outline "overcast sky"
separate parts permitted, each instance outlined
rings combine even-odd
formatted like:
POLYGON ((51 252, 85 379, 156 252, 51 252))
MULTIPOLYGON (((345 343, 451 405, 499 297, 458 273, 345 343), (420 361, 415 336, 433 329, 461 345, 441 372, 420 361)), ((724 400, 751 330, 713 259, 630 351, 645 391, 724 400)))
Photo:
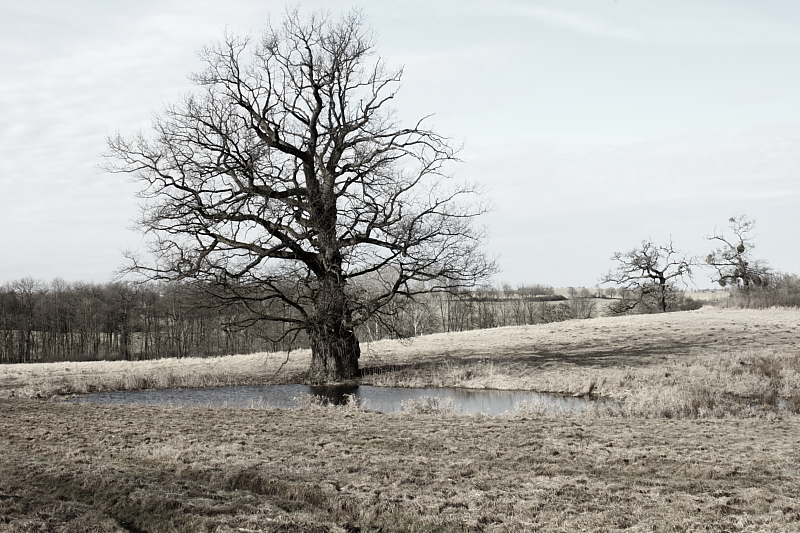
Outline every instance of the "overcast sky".
MULTIPOLYGON (((303 9, 327 8, 335 15, 360 4, 379 39, 379 52, 390 64, 406 68, 397 104, 399 116, 409 122, 431 113, 430 126, 464 147, 454 175, 485 184, 496 208, 482 220, 491 233, 486 250, 500 260, 499 282, 592 287, 609 267, 612 252, 628 250, 647 237, 691 253, 706 254, 710 244, 703 239, 732 216, 744 213, 757 221, 756 254, 781 271, 800 272, 800 1, 689 0, 399 1, 303 2, 303 9)), ((269 17, 279 20, 286 4, 267 0, 214 2, 195 0, 117 2, 56 0, 0 1, 0 283, 26 277, 106 282, 123 260, 120 250, 142 248, 142 237, 130 228, 137 213, 136 186, 98 169, 107 133, 146 131, 153 113, 193 88, 186 77, 201 66, 195 51, 220 37, 224 30, 258 34, 269 17)), ((698 286, 709 286, 707 274, 696 275, 698 286)))

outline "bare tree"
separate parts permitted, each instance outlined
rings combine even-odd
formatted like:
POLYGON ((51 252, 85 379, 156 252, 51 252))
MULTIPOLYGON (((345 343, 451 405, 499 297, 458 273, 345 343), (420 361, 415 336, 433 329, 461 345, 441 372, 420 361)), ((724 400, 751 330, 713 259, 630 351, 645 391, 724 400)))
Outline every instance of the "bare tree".
POLYGON ((568 287, 569 303, 571 318, 582 319, 586 319, 591 318, 592 314, 595 312, 596 306, 591 293, 587 288, 582 288, 579 290, 573 287, 568 287))
POLYGON ((734 237, 725 237, 722 231, 715 230, 713 235, 705 237, 719 246, 706 256, 706 263, 715 270, 712 280, 718 283, 722 287, 730 286, 740 289, 749 299, 749 294, 752 287, 759 287, 767 285, 771 272, 769 268, 765 262, 753 259, 751 253, 754 247, 752 233, 755 228, 755 221, 749 219, 744 215, 729 218, 730 227, 734 237))
POLYGON ((269 26, 259 40, 227 34, 223 41, 200 51, 206 69, 192 77, 199 90, 165 109, 153 122, 154 136, 109 137, 106 167, 113 172, 130 173, 143 187, 140 195, 145 201, 139 227, 153 237, 151 251, 156 261, 149 263, 129 253, 129 270, 158 280, 198 280, 222 301, 247 305, 253 319, 287 322, 286 336, 305 330, 313 347, 309 379, 320 382, 348 379, 358 375, 359 344, 354 331, 358 325, 380 314, 397 295, 412 298, 421 291, 454 291, 475 285, 493 273, 495 266, 480 250, 484 232, 472 226, 473 219, 486 210, 472 185, 455 183, 445 172, 445 164, 457 159, 448 139, 423 127, 423 120, 404 128, 390 106, 403 71, 390 71, 381 59, 374 59, 374 39, 359 10, 335 20, 321 12, 303 18, 296 10, 288 12, 280 27, 269 26))
POLYGON ((676 283, 685 283, 685 277, 691 279, 692 269, 696 261, 677 251, 671 241, 666 245, 656 245, 650 240, 643 240, 641 245, 626 253, 615 252, 611 259, 619 263, 616 270, 611 270, 601 278, 600 283, 612 283, 623 288, 619 291, 623 298, 608 308, 613 312, 627 312, 642 306, 647 306, 651 300, 659 312, 667 312, 670 299, 677 289, 676 283))

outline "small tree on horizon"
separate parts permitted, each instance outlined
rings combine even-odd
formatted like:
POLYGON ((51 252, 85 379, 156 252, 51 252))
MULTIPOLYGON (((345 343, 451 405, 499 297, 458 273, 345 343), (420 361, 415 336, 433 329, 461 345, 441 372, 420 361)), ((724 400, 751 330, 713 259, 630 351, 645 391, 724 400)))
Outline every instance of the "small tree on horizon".
POLYGON ((200 51, 206 68, 191 78, 199 90, 167 108, 153 120, 153 135, 127 138, 117 134, 108 138, 107 169, 128 174, 142 186, 143 210, 139 226, 151 239, 152 264, 130 253, 126 270, 154 280, 193 280, 224 304, 246 305, 253 319, 286 322, 285 335, 307 332, 313 353, 308 378, 316 382, 334 382, 358 377, 360 350, 355 328, 392 310, 391 302, 397 297, 413 298, 425 292, 466 290, 490 278, 496 266, 480 251, 484 233, 472 221, 487 209, 476 199, 477 187, 453 181, 444 167, 457 159, 448 139, 424 127, 422 120, 403 127, 391 107, 403 70, 391 70, 375 54, 375 40, 357 9, 336 20, 319 11, 303 18, 296 10, 288 11, 280 27, 269 26, 259 39, 226 35, 223 41, 200 51))
POLYGON ((686 284, 685 277, 691 279, 692 269, 696 261, 675 249, 671 240, 667 245, 658 245, 649 240, 643 240, 641 245, 625 253, 615 252, 611 258, 618 263, 617 269, 610 271, 599 280, 601 284, 612 283, 617 287, 622 299, 609 306, 610 311, 616 313, 626 313, 650 304, 659 312, 666 312, 676 292, 678 283, 686 284))
POLYGON ((715 270, 711 280, 723 287, 729 287, 736 288, 742 291, 748 299, 752 288, 766 286, 772 273, 766 262, 752 258, 752 251, 755 247, 752 234, 755 228, 755 221, 748 218, 744 215, 738 215, 728 220, 733 237, 726 237, 722 231, 715 229, 713 234, 705 238, 719 246, 706 256, 705 263, 715 270))

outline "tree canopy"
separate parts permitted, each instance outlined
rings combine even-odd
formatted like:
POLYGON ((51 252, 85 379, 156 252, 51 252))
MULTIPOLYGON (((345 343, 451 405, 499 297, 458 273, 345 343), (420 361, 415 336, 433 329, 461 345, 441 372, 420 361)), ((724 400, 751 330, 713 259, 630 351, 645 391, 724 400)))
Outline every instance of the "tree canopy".
POLYGON ((650 240, 643 240, 641 245, 625 253, 615 252, 611 259, 618 263, 617 268, 610 271, 600 279, 600 283, 613 283, 624 288, 626 295, 612 308, 612 312, 623 313, 639 307, 653 307, 660 312, 667 312, 672 297, 676 291, 676 284, 684 281, 685 276, 691 278, 692 268, 696 262, 674 248, 672 241, 665 245, 659 245, 650 240))
POLYGON ((705 262, 715 271, 711 279, 723 287, 730 286, 742 289, 746 294, 753 286, 758 287, 766 285, 772 273, 767 264, 763 261, 754 259, 751 252, 754 248, 752 232, 755 228, 755 221, 747 218, 744 214, 729 218, 730 229, 734 236, 725 236, 723 231, 715 229, 714 234, 705 238, 718 246, 706 256, 705 262))
POLYGON ((205 68, 191 77, 198 89, 155 116, 152 133, 108 138, 107 169, 129 174, 142 186, 140 196, 144 201, 139 227, 151 237, 151 261, 130 253, 128 270, 159 280, 198 280, 222 302, 245 303, 254 319, 287 322, 286 335, 305 330, 312 342, 311 380, 333 381, 357 377, 359 350, 354 328, 387 310, 394 297, 474 286, 496 269, 480 250, 484 233, 472 223, 485 209, 475 186, 454 181, 445 165, 458 160, 449 140, 424 126, 424 119, 404 126, 392 106, 403 70, 392 70, 375 53, 375 39, 357 9, 336 20, 320 11, 306 16, 293 9, 277 27, 270 24, 258 39, 227 34, 222 41, 200 51, 205 68))

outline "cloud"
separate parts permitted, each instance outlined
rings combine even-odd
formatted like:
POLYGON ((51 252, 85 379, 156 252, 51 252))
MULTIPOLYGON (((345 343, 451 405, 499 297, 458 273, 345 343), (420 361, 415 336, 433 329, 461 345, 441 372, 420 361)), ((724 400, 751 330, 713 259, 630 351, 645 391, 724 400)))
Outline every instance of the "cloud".
POLYGON ((786 20, 797 17, 787 17, 785 11, 793 9, 785 4, 769 11, 753 4, 743 5, 711 0, 700 2, 685 0, 662 2, 635 3, 622 1, 604 2, 574 0, 570 2, 541 1, 533 3, 509 2, 498 4, 498 11, 527 18, 545 25, 583 35, 634 43, 646 43, 673 46, 775 46, 800 44, 800 26, 786 20))
POLYGON ((585 35, 605 37, 624 41, 639 42, 646 40, 647 36, 640 30, 624 26, 592 14, 555 8, 539 5, 516 5, 512 4, 507 7, 508 12, 529 18, 553 27, 566 30, 585 35))
MULTIPOLYGON (((640 62, 620 63, 619 48, 594 46, 602 40, 623 43, 632 51, 647 43, 672 46, 798 43, 800 33, 788 15, 783 22, 780 9, 757 11, 748 4, 685 1, 653 2, 567 0, 528 2, 395 2, 388 5, 369 0, 364 11, 388 37, 380 47, 392 65, 408 65, 398 104, 403 117, 417 118, 436 111, 428 125, 459 142, 466 136, 465 164, 454 170, 458 177, 481 182, 492 188, 497 210, 489 216, 491 250, 500 254, 507 281, 592 285, 615 249, 627 249, 649 235, 658 240, 671 235, 687 247, 703 248, 702 236, 734 214, 745 212, 760 222, 759 250, 778 267, 797 270, 799 254, 787 244, 800 230, 796 207, 800 202, 797 175, 800 164, 800 126, 769 128, 732 138, 699 138, 621 145, 629 139, 658 139, 681 132, 742 130, 774 120, 799 120, 791 96, 796 79, 775 73, 791 72, 792 49, 785 57, 769 49, 752 54, 749 61, 773 64, 773 69, 752 70, 735 49, 717 57, 715 49, 695 66, 679 48, 661 56, 681 65, 662 76, 646 53, 640 62), (724 103, 725 88, 747 98, 773 102, 765 109, 724 103), (525 141, 545 139, 560 147, 618 145, 610 149, 581 154, 525 141), (594 38, 581 44, 598 53, 582 56, 560 46, 572 44, 575 34, 594 38), (722 77, 697 77, 720 56, 722 77), (637 67, 636 76, 656 80, 648 85, 626 74, 637 67), (781 87, 782 102, 775 103, 773 87, 781 87), (542 27, 557 28, 559 32, 534 32, 542 27), (684 91, 688 98, 669 98, 684 91)), ((227 3, 179 0, 116 8, 100 1, 60 3, 31 0, 23 13, 0 6, 0 53, 4 79, 0 89, 0 247, 0 282, 25 276, 104 280, 122 259, 117 249, 137 246, 141 236, 126 229, 136 212, 135 187, 97 170, 105 134, 118 129, 128 135, 149 124, 150 114, 192 88, 185 76, 200 66, 194 51, 219 36, 226 22, 234 30, 258 32, 269 14, 280 18, 284 3, 275 1, 227 3)), ((334 15, 350 6, 336 3, 330 9, 334 15)), ((318 0, 307 7, 326 7, 318 0)))

